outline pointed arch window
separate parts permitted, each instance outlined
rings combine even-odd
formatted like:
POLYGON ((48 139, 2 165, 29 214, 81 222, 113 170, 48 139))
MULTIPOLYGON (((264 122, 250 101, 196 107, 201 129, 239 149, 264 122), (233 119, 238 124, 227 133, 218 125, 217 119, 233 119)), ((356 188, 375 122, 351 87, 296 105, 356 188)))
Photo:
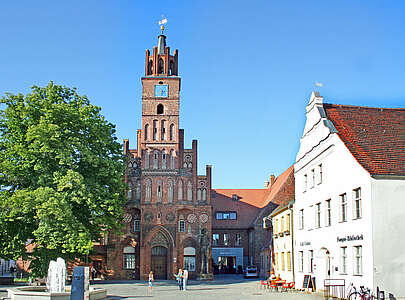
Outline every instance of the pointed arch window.
POLYGON ((171 150, 170 155, 170 169, 175 169, 175 151, 173 150, 171 150))
POLYGON ((187 185, 187 199, 188 201, 192 201, 192 183, 189 181, 187 185))
POLYGON ((165 120, 161 120, 161 140, 165 140, 166 138, 166 127, 165 129, 166 123, 165 125, 166 121, 165 120))
POLYGON ((138 180, 136 186, 136 200, 140 200, 141 194, 141 184, 140 180, 138 180))
POLYGON ((145 182, 145 200, 146 202, 150 202, 151 200, 152 184, 151 180, 149 179, 148 178, 145 182))
POLYGON ((162 58, 160 58, 158 62, 158 74, 163 74, 164 72, 164 62, 162 58))
POLYGON ((158 180, 157 187, 157 202, 162 202, 163 189, 162 185, 162 181, 160 180, 158 180))
POLYGON ((131 200, 132 198, 132 192, 133 194, 132 186, 132 182, 128 182, 128 187, 127 196, 128 200, 131 200))
POLYGON ((153 169, 158 169, 158 161, 159 153, 156 149, 153 154, 153 169))
POLYGON ((159 114, 159 115, 164 113, 164 106, 162 104, 158 104, 157 107, 157 114, 159 114))
POLYGON ((150 165, 150 155, 148 151, 145 151, 144 158, 144 163, 145 169, 149 169, 150 165))
POLYGON ((144 131, 144 139, 145 141, 149 139, 149 133, 148 135, 149 131, 149 124, 145 124, 144 131))
POLYGON ((179 179, 178 186, 178 200, 181 201, 183 200, 183 182, 180 180, 179 179))
POLYGON ((170 62, 169 75, 173 75, 174 73, 174 63, 172 59, 170 62))
POLYGON ((157 120, 153 120, 153 140, 156 141, 157 139, 157 125, 158 121, 157 120))
POLYGON ((170 180, 168 182, 168 203, 172 203, 173 201, 173 182, 174 181, 170 180))
POLYGON ((200 201, 202 200, 202 193, 201 189, 198 189, 197 192, 197 200, 200 201))
POLYGON ((169 128, 169 139, 171 142, 174 138, 174 124, 171 124, 169 128))
POLYGON ((165 149, 162 153, 162 168, 164 171, 167 167, 167 155, 165 149))
POLYGON ((202 200, 205 201, 207 200, 207 193, 206 189, 202 189, 202 200))

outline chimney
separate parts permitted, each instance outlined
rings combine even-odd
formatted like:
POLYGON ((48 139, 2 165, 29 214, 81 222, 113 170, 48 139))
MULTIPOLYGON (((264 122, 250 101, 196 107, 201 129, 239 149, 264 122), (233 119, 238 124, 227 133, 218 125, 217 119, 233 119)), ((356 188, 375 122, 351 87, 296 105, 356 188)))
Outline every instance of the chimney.
POLYGON ((271 174, 270 177, 270 186, 273 186, 274 182, 275 182, 276 178, 274 174, 271 174))
POLYGON ((265 188, 271 188, 273 185, 276 179, 275 175, 273 174, 271 174, 269 180, 270 181, 265 181, 265 188))

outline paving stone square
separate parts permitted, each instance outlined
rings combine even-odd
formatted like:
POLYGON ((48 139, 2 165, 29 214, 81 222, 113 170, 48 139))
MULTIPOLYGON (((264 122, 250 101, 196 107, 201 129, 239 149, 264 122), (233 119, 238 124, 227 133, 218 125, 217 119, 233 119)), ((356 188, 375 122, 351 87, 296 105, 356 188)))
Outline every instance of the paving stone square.
POLYGON ((206 299, 208 300, 213 299, 217 300, 232 299, 272 299, 276 300, 281 299, 323 299, 318 295, 312 295, 299 292, 273 292, 259 288, 260 280, 245 279, 241 276, 226 276, 217 278, 213 281, 209 282, 190 281, 186 291, 180 291, 175 281, 156 281, 151 292, 148 290, 148 286, 146 282, 136 281, 125 281, 109 282, 97 284, 91 286, 107 288, 108 300, 135 299, 145 299, 152 298, 157 299, 178 300, 185 299, 189 300, 206 299))

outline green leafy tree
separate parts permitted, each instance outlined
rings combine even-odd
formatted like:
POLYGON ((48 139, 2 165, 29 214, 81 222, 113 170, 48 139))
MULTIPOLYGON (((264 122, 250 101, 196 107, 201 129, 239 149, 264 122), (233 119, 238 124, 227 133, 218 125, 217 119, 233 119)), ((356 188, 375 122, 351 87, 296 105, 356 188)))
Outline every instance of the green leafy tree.
POLYGON ((105 120, 97 106, 91 105, 87 97, 78 95, 76 90, 50 83, 46 88, 32 86, 32 93, 25 95, 6 94, 0 101, 0 257, 15 259, 20 257, 31 260, 30 266, 34 276, 45 276, 50 260, 60 257, 67 259, 81 258, 90 253, 95 242, 100 240, 102 230, 119 230, 125 189, 123 181, 124 167, 122 148, 115 135, 115 126, 105 120), (34 245, 32 253, 27 254, 26 246, 29 241, 34 245))

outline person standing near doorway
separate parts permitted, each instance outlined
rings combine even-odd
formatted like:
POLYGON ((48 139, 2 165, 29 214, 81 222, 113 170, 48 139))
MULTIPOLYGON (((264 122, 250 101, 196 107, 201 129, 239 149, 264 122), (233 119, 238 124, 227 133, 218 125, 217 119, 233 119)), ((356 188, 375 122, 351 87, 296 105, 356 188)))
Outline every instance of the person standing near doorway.
POLYGON ((154 272, 150 271, 148 281, 149 281, 148 286, 149 291, 152 291, 153 284, 154 278, 153 273, 154 272))
POLYGON ((181 290, 183 289, 182 284, 183 286, 183 274, 182 269, 179 269, 177 274, 174 274, 174 277, 175 275, 177 282, 178 280, 179 289, 181 290))
POLYGON ((185 269, 183 271, 183 290, 186 291, 188 276, 188 271, 189 270, 185 269))

